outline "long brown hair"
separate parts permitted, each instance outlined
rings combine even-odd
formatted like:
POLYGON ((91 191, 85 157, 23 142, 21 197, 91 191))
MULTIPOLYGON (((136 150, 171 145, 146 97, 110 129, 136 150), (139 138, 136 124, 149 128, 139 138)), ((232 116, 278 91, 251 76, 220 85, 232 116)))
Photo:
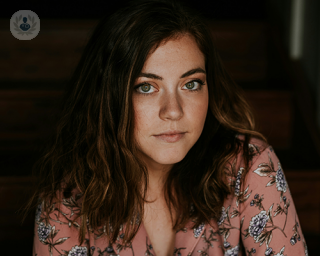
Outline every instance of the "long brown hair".
MULTIPOLYGON (((153 51, 163 42, 185 34, 192 35, 205 57, 205 61, 209 94, 209 108, 202 134, 183 160, 175 164, 169 173, 165 186, 165 196, 169 209, 177 212, 178 217, 173 228, 177 229, 184 226, 190 218, 196 219, 195 226, 219 216, 224 198, 230 193, 230 189, 223 181, 224 168, 230 159, 235 156, 242 146, 247 167, 249 162, 248 142, 252 135, 265 140, 261 134, 255 131, 253 116, 239 88, 225 71, 213 42, 211 34, 199 14, 178 2, 171 1, 133 1, 110 16, 103 17, 93 32, 67 89, 55 135, 46 153, 34 166, 35 175, 39 178, 38 189, 30 200, 28 208, 39 198, 48 203, 55 199, 57 191, 62 190, 67 197, 75 187, 82 193, 81 223, 78 241, 83 242, 85 234, 87 219, 93 230, 106 223, 111 223, 113 231, 105 230, 112 243, 117 237, 120 226, 132 227, 131 223, 138 218, 139 213, 143 213, 148 177, 147 168, 137 157, 137 148, 133 138, 134 116, 132 101, 132 90, 134 83, 141 71, 149 53, 153 51), (236 137, 238 133, 246 136, 243 143, 236 137), (195 209, 190 216, 189 210, 192 203, 195 209), (144 184, 144 194, 140 189, 144 184), (176 197, 172 196, 172 188, 176 197)), ((141 220, 136 227, 126 229, 124 240, 130 242, 138 230, 141 220)), ((47 210, 44 203, 43 213, 47 210)))

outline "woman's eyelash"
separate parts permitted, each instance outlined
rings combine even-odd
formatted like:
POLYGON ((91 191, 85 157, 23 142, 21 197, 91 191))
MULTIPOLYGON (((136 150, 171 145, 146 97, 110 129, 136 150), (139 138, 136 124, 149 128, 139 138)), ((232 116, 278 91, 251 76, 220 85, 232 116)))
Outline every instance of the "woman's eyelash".
MULTIPOLYGON (((201 90, 203 85, 205 84, 202 80, 198 79, 195 79, 191 81, 186 83, 185 85, 193 82, 197 82, 199 83, 199 87, 198 88, 193 90, 191 89, 188 91, 193 92, 199 91, 201 90)), ((133 88, 138 92, 138 93, 146 96, 153 94, 151 93, 147 93, 139 92, 138 89, 139 88, 144 85, 149 85, 153 87, 152 85, 146 82, 144 82, 140 84, 133 88)))

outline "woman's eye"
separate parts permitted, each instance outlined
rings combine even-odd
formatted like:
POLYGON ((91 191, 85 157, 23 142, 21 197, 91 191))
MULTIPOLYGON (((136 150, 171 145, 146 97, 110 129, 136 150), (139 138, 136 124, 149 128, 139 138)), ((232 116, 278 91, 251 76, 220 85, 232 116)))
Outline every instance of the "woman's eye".
POLYGON ((143 83, 145 84, 138 85, 138 86, 134 88, 139 92, 137 93, 146 94, 152 94, 148 92, 150 92, 150 88, 153 87, 153 86, 147 83, 143 83))
POLYGON ((152 85, 147 84, 145 84, 141 86, 141 90, 145 92, 148 92, 150 90, 151 86, 152 85))
POLYGON ((191 81, 185 84, 186 88, 189 89, 191 90, 189 91, 197 91, 201 90, 201 89, 204 84, 204 82, 200 80, 194 80, 192 81, 191 81), (192 89, 196 86, 198 87, 195 89, 192 89), (198 86, 197 85, 198 83, 198 86))
POLYGON ((186 86, 188 89, 192 89, 197 85, 195 84, 199 82, 196 81, 190 81, 192 82, 188 82, 186 85, 186 86))
POLYGON ((193 89, 195 85, 195 81, 193 81, 188 83, 187 82, 186 87, 189 89, 193 89))
MULTIPOLYGON (((189 82, 184 85, 188 90, 188 91, 192 92, 201 90, 201 89, 204 84, 204 82, 200 80, 197 79, 189 82), (197 87, 196 88, 196 89, 193 88, 197 87)), ((155 91, 151 91, 149 90, 153 87, 151 84, 147 83, 143 83, 135 87, 135 90, 139 93, 145 95, 149 95, 153 93, 155 91)))

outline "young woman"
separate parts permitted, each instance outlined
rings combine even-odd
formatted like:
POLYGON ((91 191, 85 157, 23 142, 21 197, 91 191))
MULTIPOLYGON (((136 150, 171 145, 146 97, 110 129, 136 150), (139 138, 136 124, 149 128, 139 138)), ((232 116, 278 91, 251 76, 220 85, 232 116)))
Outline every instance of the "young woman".
POLYGON ((254 121, 248 106, 239 89, 226 72, 222 65, 208 30, 198 14, 174 1, 134 1, 132 4, 101 20, 94 31, 85 49, 66 94, 62 114, 53 144, 35 168, 39 171, 40 184, 34 199, 40 199, 36 214, 33 256, 58 255, 166 255, 307 255, 307 249, 293 202, 281 165, 275 153, 261 134, 254 130, 254 121))

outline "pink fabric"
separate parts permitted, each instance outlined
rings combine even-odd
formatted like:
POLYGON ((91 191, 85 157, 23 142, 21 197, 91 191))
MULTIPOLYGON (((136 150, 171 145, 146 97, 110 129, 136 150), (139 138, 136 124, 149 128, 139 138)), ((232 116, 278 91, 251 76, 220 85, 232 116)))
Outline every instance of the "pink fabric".
MULTIPOLYGON (((201 225, 194 229, 190 228, 192 221, 183 229, 176 233, 175 248, 174 255, 212 255, 219 256, 226 255, 230 256, 237 255, 242 255, 242 246, 247 255, 272 255, 276 256, 287 255, 308 255, 307 248, 292 198, 279 161, 271 146, 265 145, 259 140, 253 138, 248 146, 256 154, 251 161, 251 167, 248 173, 244 184, 240 184, 239 180, 243 170, 244 164, 240 153, 237 157, 237 164, 229 166, 226 175, 227 179, 235 181, 234 193, 225 200, 221 218, 217 221, 212 220, 211 224, 201 225)), ((53 205, 50 214, 50 222, 46 224, 41 211, 41 203, 39 205, 36 217, 33 256, 58 255, 85 255, 104 256, 119 255, 123 256, 136 255, 155 255, 143 224, 141 226, 131 245, 127 247, 122 246, 121 230, 117 244, 110 245, 103 233, 103 229, 93 232, 87 230, 85 242, 80 245, 78 241, 79 228, 77 224, 71 225, 70 220, 74 219, 74 212, 79 211, 80 200, 75 196, 79 192, 75 190, 71 198, 61 199, 62 203, 53 205), (60 204, 60 210, 56 209, 60 204)))

